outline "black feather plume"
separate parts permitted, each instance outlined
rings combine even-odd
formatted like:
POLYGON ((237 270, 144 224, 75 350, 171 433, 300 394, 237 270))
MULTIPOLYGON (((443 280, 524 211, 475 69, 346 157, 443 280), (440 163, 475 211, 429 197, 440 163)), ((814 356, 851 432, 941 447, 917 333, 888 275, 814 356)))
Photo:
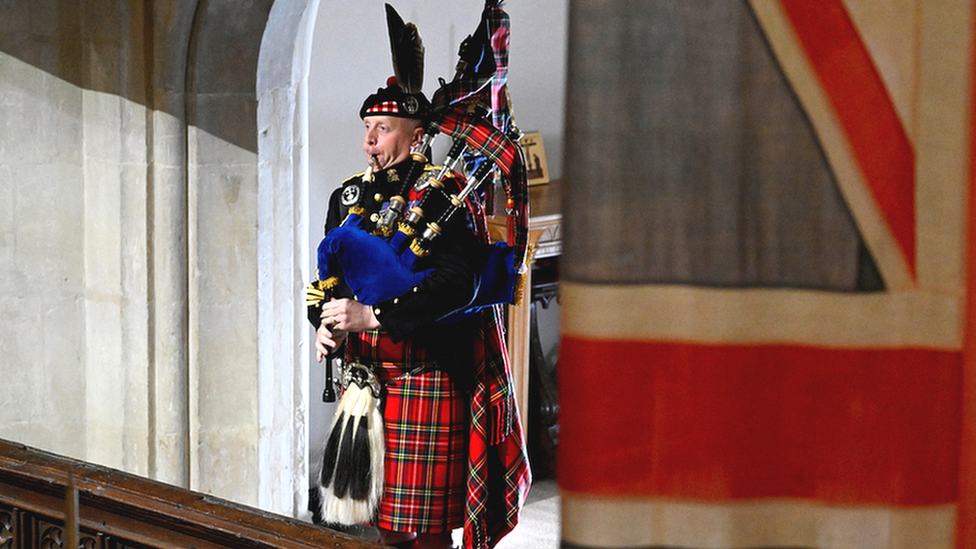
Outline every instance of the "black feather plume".
POLYGON ((404 92, 413 94, 421 92, 423 88, 424 72, 424 58, 425 50, 418 29, 414 23, 405 23, 395 10, 390 4, 386 4, 387 19, 394 72, 399 85, 404 92))

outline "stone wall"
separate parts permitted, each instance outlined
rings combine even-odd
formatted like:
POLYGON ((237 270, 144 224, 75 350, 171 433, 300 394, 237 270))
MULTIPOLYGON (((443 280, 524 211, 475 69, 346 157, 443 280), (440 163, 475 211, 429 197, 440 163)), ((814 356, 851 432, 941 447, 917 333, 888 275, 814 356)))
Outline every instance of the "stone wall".
MULTIPOLYGON (((297 201, 293 180, 276 184, 296 159, 292 156, 267 160, 285 167, 259 181, 257 98, 258 60, 264 39, 281 59, 267 59, 264 65, 278 69, 265 81, 266 90, 294 90, 306 57, 294 51, 318 4, 304 0, 161 0, 142 2, 39 0, 31 3, 0 3, 0 297, 0 372, 0 437, 287 514, 303 512, 304 460, 304 416, 305 366, 290 356, 301 343, 294 335, 303 315, 294 298, 279 301, 263 280, 293 289, 303 275, 293 273, 303 244, 291 235, 302 226, 301 212, 259 219, 261 195, 271 204, 297 201), (264 36, 270 18, 276 22, 274 36, 264 36)), ((274 151, 291 149, 295 98, 266 128, 287 142, 267 142, 274 151)))
POLYGON ((0 111, 4 131, 0 140, 0 191, 3 195, 2 250, 0 314, 7 320, 0 330, 0 348, 7 382, 0 385, 3 436, 142 473, 148 472, 147 333, 149 323, 147 241, 147 122, 141 38, 144 14, 108 5, 85 9, 62 2, 45 1, 4 5, 0 38, 0 111))

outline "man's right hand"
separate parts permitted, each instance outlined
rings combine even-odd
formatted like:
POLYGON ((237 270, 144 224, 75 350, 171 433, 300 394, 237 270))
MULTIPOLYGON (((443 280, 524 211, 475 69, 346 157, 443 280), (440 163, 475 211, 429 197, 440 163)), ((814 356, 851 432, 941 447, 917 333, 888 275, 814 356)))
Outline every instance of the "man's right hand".
POLYGON ((347 332, 327 325, 324 318, 316 333, 316 354, 317 360, 320 364, 324 357, 339 347, 344 341, 347 335, 347 332))

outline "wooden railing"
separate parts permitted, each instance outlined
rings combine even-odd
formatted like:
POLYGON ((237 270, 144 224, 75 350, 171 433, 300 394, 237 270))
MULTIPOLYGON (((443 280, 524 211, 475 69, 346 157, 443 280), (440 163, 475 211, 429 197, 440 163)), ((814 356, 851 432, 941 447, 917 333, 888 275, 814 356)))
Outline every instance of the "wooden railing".
POLYGON ((107 468, 69 459, 0 439, 0 549, 49 549, 64 548, 103 549, 199 549, 222 548, 260 549, 282 548, 287 549, 374 549, 380 546, 327 529, 107 468))

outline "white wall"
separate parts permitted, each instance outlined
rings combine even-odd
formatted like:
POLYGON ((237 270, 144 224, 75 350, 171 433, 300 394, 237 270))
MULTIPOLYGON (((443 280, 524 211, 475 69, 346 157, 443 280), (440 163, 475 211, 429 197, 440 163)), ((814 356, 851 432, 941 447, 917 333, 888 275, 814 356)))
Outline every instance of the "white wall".
MULTIPOLYGON (((393 73, 383 0, 360 0, 355 2, 321 1, 313 40, 309 81, 309 118, 310 246, 313 252, 321 237, 328 196, 345 178, 366 168, 365 156, 362 151, 362 123, 357 114, 366 96, 376 91, 393 73)), ((507 1, 503 7, 511 17, 511 29, 509 85, 515 124, 524 131, 542 132, 551 178, 561 178, 564 89, 568 0, 507 1)), ((449 80, 453 77, 459 43, 477 28, 484 4, 481 0, 394 0, 389 2, 405 21, 417 24, 426 48, 425 92, 429 98, 438 87, 438 78, 449 80)), ((326 432, 331 411, 320 404, 322 369, 313 364, 310 443, 314 451, 326 432)), ((309 257, 310 272, 314 272, 314 257, 309 257)))

